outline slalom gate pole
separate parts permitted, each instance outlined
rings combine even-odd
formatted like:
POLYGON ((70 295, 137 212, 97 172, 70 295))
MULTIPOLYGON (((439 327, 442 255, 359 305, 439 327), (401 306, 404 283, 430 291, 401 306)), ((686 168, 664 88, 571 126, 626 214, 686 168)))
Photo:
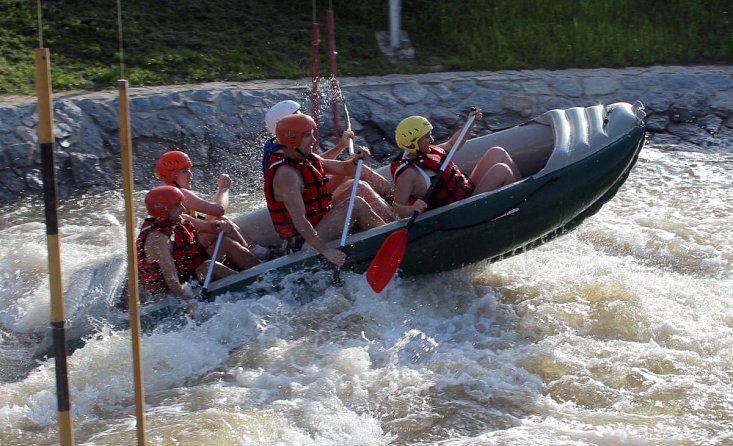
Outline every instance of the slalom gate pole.
MULTIPOLYGON (((137 442, 139 446, 144 446, 146 442, 145 431, 145 407, 142 365, 141 328, 139 306, 139 288, 137 264, 137 255, 135 231, 136 225, 134 199, 134 184, 133 180, 131 126, 130 121, 128 80, 118 79, 119 105, 120 144, 124 195, 126 236, 128 257, 128 314, 130 323, 136 415, 136 424, 137 442)), ((117 0, 117 9, 120 68, 120 77, 124 79, 124 55, 121 0, 117 0)))
POLYGON ((53 128, 53 111, 51 95, 50 56, 48 49, 38 47, 35 51, 35 81, 38 100, 37 112, 39 121, 38 130, 43 169, 44 197, 48 255, 49 279, 51 302, 51 326, 54 349, 59 436, 61 446, 69 446, 74 444, 69 390, 67 360, 67 346, 61 266, 60 244, 58 234, 57 195, 55 171, 55 156, 53 128))
POLYGON ((118 80, 119 99, 120 139, 123 176, 125 211, 125 221, 128 257, 128 309, 130 322, 136 411, 138 445, 146 444, 145 433, 145 418, 143 374, 142 368, 141 329, 139 306, 139 295, 137 263, 136 237, 135 235, 136 225, 134 201, 134 190, 132 160, 132 149, 129 104, 128 85, 128 80, 118 80))
POLYGON ((315 0, 313 2, 312 42, 312 117, 316 124, 316 135, 317 137, 318 115, 318 95, 319 61, 319 25, 316 21, 316 3, 315 0))
POLYGON ((339 87, 336 78, 336 60, 335 33, 334 14, 331 4, 327 12, 327 28, 329 43, 329 63, 330 71, 331 93, 331 104, 333 124, 333 134, 337 144, 338 143, 339 135, 338 91, 337 90, 339 87))

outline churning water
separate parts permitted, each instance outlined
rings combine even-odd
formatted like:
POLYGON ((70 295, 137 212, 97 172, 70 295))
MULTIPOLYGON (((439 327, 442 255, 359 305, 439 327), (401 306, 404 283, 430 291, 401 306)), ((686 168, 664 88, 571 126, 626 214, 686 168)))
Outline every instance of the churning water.
MULTIPOLYGON (((344 287, 331 287, 327 277, 290 278, 275 290, 248 297, 230 295, 203 306, 196 322, 174 317, 175 323, 147 329, 142 340, 148 443, 156 445, 272 444, 325 445, 433 444, 450 445, 733 445, 733 214, 733 147, 664 146, 650 141, 618 195, 577 230, 539 248, 495 264, 480 264, 443 274, 393 281, 380 296, 373 293, 361 275, 346 275, 344 287)), ((75 439, 79 445, 116 445, 136 443, 130 333, 125 314, 114 308, 120 281, 126 277, 124 216, 121 193, 109 193, 65 203, 60 210, 66 314, 73 352, 68 359, 75 439)), ((54 362, 45 358, 50 313, 45 230, 41 205, 29 203, 3 210, 0 221, 0 445, 57 444, 54 362)), ((258 194, 240 194, 231 199, 239 212, 262 205, 258 194)))

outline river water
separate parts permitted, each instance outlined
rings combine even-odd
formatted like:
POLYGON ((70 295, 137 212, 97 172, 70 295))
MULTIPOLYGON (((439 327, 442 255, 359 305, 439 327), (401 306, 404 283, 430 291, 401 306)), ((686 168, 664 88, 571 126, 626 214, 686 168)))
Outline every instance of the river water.
MULTIPOLYGON (((155 445, 259 445, 263 444, 336 445, 426 444, 461 445, 733 445, 733 194, 733 147, 700 147, 657 144, 651 139, 618 195, 577 230, 534 250, 495 264, 480 264, 438 275, 393 281, 381 295, 374 295, 362 276, 346 274, 344 287, 333 287, 321 276, 287 280, 276 291, 249 296, 229 296, 202 307, 199 319, 171 318, 172 323, 146 329, 142 342, 148 443, 155 445)), ((68 336, 73 342, 68 364, 76 443, 89 445, 134 445, 136 440, 130 334, 124 313, 112 307, 125 272, 124 212, 121 193, 112 192, 66 202, 59 208, 68 336)), ((27 202, 3 209, 0 226, 0 445, 57 444, 54 360, 44 359, 50 315, 45 232, 42 204, 27 202)), ((240 212, 263 205, 258 192, 235 194, 231 205, 240 212)))

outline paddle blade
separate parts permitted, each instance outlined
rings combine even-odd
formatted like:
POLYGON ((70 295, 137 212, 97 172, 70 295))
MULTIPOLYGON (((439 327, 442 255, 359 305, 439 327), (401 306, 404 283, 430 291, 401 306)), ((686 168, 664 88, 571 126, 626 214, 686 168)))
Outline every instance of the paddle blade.
POLYGON ((406 250, 408 229, 400 229, 389 236, 383 243, 375 257, 372 261, 366 273, 367 280, 372 289, 378 294, 384 289, 396 272, 402 262, 406 250))

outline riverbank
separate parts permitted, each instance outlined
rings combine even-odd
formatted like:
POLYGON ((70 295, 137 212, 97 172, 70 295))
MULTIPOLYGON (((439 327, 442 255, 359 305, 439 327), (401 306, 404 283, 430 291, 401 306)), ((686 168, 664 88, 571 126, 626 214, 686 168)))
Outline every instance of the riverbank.
MULTIPOLYGON (((656 142, 678 144, 687 142, 700 146, 733 143, 733 66, 662 67, 615 69, 589 69, 438 73, 418 75, 394 75, 339 79, 354 128, 362 144, 368 144, 375 155, 375 163, 383 162, 394 153, 393 132, 398 121, 411 114, 425 115, 434 123, 436 140, 446 137, 462 123, 467 109, 477 104, 485 111, 476 133, 494 131, 513 126, 551 109, 616 102, 643 102, 647 111, 647 129, 656 142)), ((155 182, 153 165, 160 154, 176 146, 191 154, 199 185, 211 184, 218 173, 225 170, 236 175, 242 188, 257 182, 260 147, 269 136, 263 126, 264 114, 271 105, 283 99, 297 99, 311 110, 310 79, 197 84, 149 88, 133 88, 129 90, 136 188, 147 188, 155 182)), ((119 144, 118 92, 114 90, 102 92, 54 94, 54 126, 59 196, 63 197, 121 187, 119 144)), ((40 150, 38 146, 36 102, 31 97, 0 97, 0 204, 42 194, 40 150)), ((328 81, 323 81, 319 95, 319 131, 326 146, 333 127, 328 81)), ((340 128, 345 128, 342 110, 339 106, 340 128)))

